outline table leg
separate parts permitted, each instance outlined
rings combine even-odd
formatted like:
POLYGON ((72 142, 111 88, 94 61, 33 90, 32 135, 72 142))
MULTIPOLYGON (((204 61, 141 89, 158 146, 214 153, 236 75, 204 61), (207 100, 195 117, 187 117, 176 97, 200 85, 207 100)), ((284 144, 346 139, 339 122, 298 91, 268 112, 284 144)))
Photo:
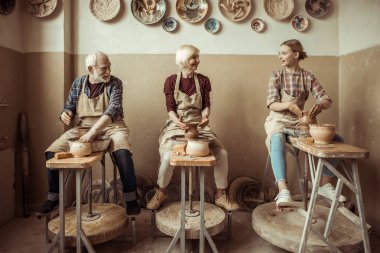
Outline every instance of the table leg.
POLYGON ((204 214, 204 168, 200 167, 200 236, 199 241, 200 239, 199 248, 199 252, 202 253, 204 252, 204 241, 205 233, 204 214))
POLYGON ((64 170, 59 170, 59 201, 60 229, 60 252, 65 252, 65 197, 64 178, 64 170))
POLYGON ((102 180, 102 191, 101 189, 102 195, 102 203, 105 203, 106 201, 106 196, 107 192, 106 194, 105 179, 105 153, 104 153, 101 160, 102 170, 102 176, 101 174, 102 180))
POLYGON ((181 170, 181 234, 180 243, 181 253, 184 253, 185 251, 185 209, 185 199, 186 191, 185 193, 186 179, 186 174, 185 167, 182 167, 181 170))
MULTIPOLYGON (((81 199, 80 190, 81 186, 80 179, 80 170, 77 170, 76 173, 76 212, 77 228, 76 247, 76 251, 77 253, 81 253, 81 232, 80 234, 81 228, 81 199)), ((90 186, 89 191, 91 188, 90 183, 89 188, 90 186)), ((90 174, 89 177, 90 178, 91 178, 90 174)), ((91 194, 91 192, 88 193, 91 194)))

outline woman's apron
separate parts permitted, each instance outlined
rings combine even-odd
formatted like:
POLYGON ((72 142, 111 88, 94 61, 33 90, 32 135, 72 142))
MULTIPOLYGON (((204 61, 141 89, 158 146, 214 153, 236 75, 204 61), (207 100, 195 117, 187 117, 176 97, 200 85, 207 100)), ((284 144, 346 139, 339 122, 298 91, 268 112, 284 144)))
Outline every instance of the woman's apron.
MULTIPOLYGON (((181 73, 178 73, 177 75, 175 87, 174 92, 174 98, 176 102, 177 109, 176 112, 179 118, 183 123, 197 122, 202 122, 202 97, 200 89, 199 81, 195 72, 194 75, 194 79, 196 87, 196 93, 190 96, 184 93, 179 90, 179 86, 181 78, 181 73)), ((159 138, 159 145, 160 143, 159 152, 162 160, 165 153, 171 150, 176 142, 177 144, 176 137, 184 137, 184 133, 170 118, 166 120, 166 125, 163 127, 162 132, 159 138)), ((210 139, 210 148, 223 147, 217 139, 216 135, 212 131, 208 125, 203 128, 198 128, 199 134, 200 137, 204 137, 210 139)))
MULTIPOLYGON (((284 132, 283 128, 286 126, 294 126, 298 124, 298 117, 288 110, 277 112, 271 110, 268 116, 264 125, 267 136, 265 142, 268 150, 270 153, 270 145, 271 137, 276 133, 284 132)), ((301 75, 298 81, 303 83, 300 84, 302 88, 300 93, 297 97, 293 97, 289 95, 285 92, 285 84, 286 80, 285 75, 285 69, 283 71, 282 77, 281 75, 282 80, 280 80, 281 86, 281 92, 280 94, 282 103, 291 102, 296 103, 299 108, 303 110, 306 99, 305 86, 306 83, 309 82, 303 73, 301 69, 301 75)), ((310 84, 306 86, 306 87, 310 87, 310 84)))
MULTIPOLYGON (((102 94, 94 98, 88 98, 84 91, 87 80, 87 77, 83 82, 81 92, 78 99, 76 108, 77 108, 76 113, 80 121, 76 125, 76 126, 66 132, 57 139, 46 151, 54 152, 67 151, 69 150, 68 140, 72 138, 78 138, 78 127, 92 127, 99 119, 107 109, 109 105, 109 99, 105 87, 102 94)), ((98 136, 107 136, 111 138, 109 150, 112 152, 121 149, 126 149, 131 151, 131 147, 128 141, 129 139, 129 130, 122 119, 112 123, 104 128, 98 136)))

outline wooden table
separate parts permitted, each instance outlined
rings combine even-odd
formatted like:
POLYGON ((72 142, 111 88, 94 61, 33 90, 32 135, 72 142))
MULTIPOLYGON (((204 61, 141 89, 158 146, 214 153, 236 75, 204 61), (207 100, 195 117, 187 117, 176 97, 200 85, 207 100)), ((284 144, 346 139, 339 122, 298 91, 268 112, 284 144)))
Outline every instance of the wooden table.
MULTIPOLYGON (((338 248, 331 243, 328 239, 334 219, 337 210, 343 184, 345 184, 349 189, 355 193, 359 217, 359 221, 356 225, 360 228, 362 236, 364 248, 366 253, 371 252, 368 235, 367 225, 365 217, 362 195, 359 178, 357 160, 369 157, 369 152, 365 149, 343 143, 335 142, 328 144, 314 144, 312 138, 290 138, 292 145, 305 152, 307 161, 304 166, 309 166, 313 183, 312 191, 302 235, 299 247, 298 252, 305 252, 309 231, 311 230, 319 236, 327 245, 332 252, 341 252, 338 248), (336 193, 331 205, 325 229, 323 234, 315 230, 311 225, 317 195, 322 172, 324 165, 338 178, 336 188, 336 193), (331 159, 338 159, 339 163, 345 172, 345 176, 329 163, 331 159), (315 167, 314 159, 317 159, 317 166, 315 171, 315 167)), ((305 172, 309 169, 305 167, 305 172)))
MULTIPOLYGON (((218 252, 214 243, 205 226, 204 215, 204 190, 205 192, 204 181, 205 175, 204 168, 212 168, 216 163, 216 159, 214 155, 210 153, 210 155, 205 157, 192 157, 187 155, 177 154, 177 152, 173 151, 170 159, 170 163, 172 166, 181 167, 181 204, 180 202, 181 210, 181 225, 170 244, 166 252, 171 252, 180 236, 180 247, 181 253, 185 251, 185 199, 186 173, 185 169, 189 168, 191 172, 191 167, 197 167, 200 171, 200 211, 199 209, 200 217, 200 221, 199 252, 202 253, 204 252, 204 238, 206 237, 213 251, 214 252, 218 252)), ((172 149, 176 151, 176 146, 172 149)), ((189 183, 189 187, 190 188, 191 183, 189 183)), ((189 189, 190 193, 191 189, 189 189)))
POLYGON ((81 252, 81 242, 82 240, 89 253, 90 252, 95 252, 91 244, 84 233, 82 229, 81 214, 81 171, 92 168, 94 164, 102 159, 103 153, 99 152, 100 153, 94 153, 87 157, 73 158, 59 159, 53 158, 47 161, 46 162, 46 167, 53 170, 59 170, 59 209, 60 229, 49 248, 47 252, 53 252, 54 249, 59 239, 60 247, 60 252, 65 252, 65 206, 64 173, 65 170, 72 170, 76 172, 76 206, 77 228, 77 235, 76 244, 77 252, 81 252))

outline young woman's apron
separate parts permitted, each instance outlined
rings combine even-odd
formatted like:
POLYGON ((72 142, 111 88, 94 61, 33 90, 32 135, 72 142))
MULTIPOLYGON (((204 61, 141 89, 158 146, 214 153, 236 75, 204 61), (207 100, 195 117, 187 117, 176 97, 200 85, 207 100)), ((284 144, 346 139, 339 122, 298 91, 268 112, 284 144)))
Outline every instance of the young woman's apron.
MULTIPOLYGON (((69 151, 68 140, 69 139, 78 137, 78 127, 89 127, 93 126, 103 114, 109 106, 109 99, 105 87, 102 94, 94 98, 88 98, 84 91, 87 80, 87 77, 82 84, 82 88, 77 103, 77 109, 76 113, 79 119, 79 121, 77 125, 60 136, 46 151, 54 152, 69 151)), ((109 148, 111 152, 121 149, 126 149, 131 151, 131 147, 128 141, 129 139, 129 130, 122 119, 110 124, 102 130, 99 136, 107 136, 111 138, 110 146, 109 148)))
MULTIPOLYGON (((178 73, 177 75, 175 87, 174 92, 174 98, 176 102, 177 108, 176 112, 178 116, 183 123, 198 122, 202 122, 202 97, 200 89, 199 81, 195 72, 194 75, 194 79, 196 87, 196 93, 190 96, 184 93, 179 90, 179 86, 181 78, 181 73, 178 73)), ((169 118, 166 123, 159 138, 159 145, 160 143, 159 151, 161 158, 161 160, 165 153, 171 150, 173 146, 176 142, 176 137, 184 137, 184 132, 169 118)), ((220 144, 215 135, 207 125, 203 128, 198 128, 201 137, 206 137, 210 139, 210 148, 220 147, 222 148, 224 147, 220 144)))
MULTIPOLYGON (((268 116, 264 125, 267 136, 265 142, 267 147, 270 153, 270 141, 273 134, 285 131, 282 129, 286 126, 294 126, 298 124, 298 117, 292 113, 288 110, 277 112, 271 110, 268 116)), ((297 97, 293 97, 289 95, 285 92, 285 80, 286 82, 285 73, 284 69, 282 76, 281 75, 282 80, 280 80, 281 86, 281 102, 285 103, 288 102, 295 102, 302 111, 306 100, 305 87, 306 82, 310 82, 310 80, 306 80, 306 78, 301 69, 301 76, 298 81, 301 82, 302 91, 300 93, 297 97)), ((306 87, 310 87, 310 85, 306 85, 306 87)))

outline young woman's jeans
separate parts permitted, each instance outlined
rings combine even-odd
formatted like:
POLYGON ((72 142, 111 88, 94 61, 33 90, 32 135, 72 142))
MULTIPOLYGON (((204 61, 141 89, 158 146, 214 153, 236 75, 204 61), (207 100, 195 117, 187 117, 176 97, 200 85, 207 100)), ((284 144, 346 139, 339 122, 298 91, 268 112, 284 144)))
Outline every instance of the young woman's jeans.
MULTIPOLYGON (((286 154, 286 141, 287 135, 284 133, 274 133, 271 138, 271 162, 276 182, 284 180, 287 181, 287 177, 286 154)), ((322 174, 326 176, 333 176, 333 174, 328 168, 324 166, 322 174)), ((337 134, 336 134, 333 141, 339 142, 343 142, 343 138, 337 134)), ((335 159, 331 159, 331 163, 335 168, 339 162, 335 159)))

